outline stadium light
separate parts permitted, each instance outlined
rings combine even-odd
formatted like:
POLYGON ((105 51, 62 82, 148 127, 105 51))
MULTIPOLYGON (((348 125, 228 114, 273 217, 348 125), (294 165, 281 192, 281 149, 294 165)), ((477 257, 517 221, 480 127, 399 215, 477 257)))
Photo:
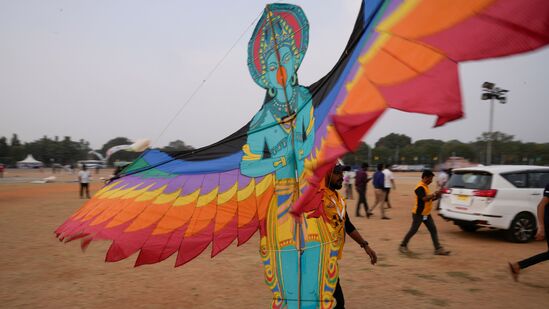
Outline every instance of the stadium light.
POLYGON ((480 99, 485 100, 490 100, 489 130, 489 135, 487 145, 486 164, 491 166, 492 150, 492 138, 493 124, 494 104, 494 100, 497 99, 499 103, 503 104, 507 103, 506 93, 510 91, 502 88, 496 87, 494 83, 489 82, 485 82, 482 84, 483 92, 480 99))

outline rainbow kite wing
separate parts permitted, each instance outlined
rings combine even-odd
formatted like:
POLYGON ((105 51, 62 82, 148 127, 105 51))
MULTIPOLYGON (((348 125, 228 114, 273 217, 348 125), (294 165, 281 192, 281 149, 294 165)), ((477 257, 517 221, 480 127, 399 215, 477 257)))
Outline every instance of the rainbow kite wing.
POLYGON ((227 150, 216 146, 199 150, 195 153, 183 153, 170 155, 157 150, 149 150, 125 170, 123 176, 113 181, 102 189, 79 210, 57 229, 56 233, 61 240, 82 239, 82 245, 87 246, 92 240, 105 239, 113 241, 106 258, 107 261, 118 261, 140 251, 135 265, 157 263, 178 252, 176 266, 182 265, 201 253, 211 242, 212 246, 211 256, 215 256, 236 239, 239 245, 247 241, 255 232, 264 218, 267 205, 274 191, 272 174, 254 178, 242 175, 239 171, 239 165, 242 155, 240 151, 222 158, 198 161, 185 161, 185 157, 215 157, 218 150, 227 150))
POLYGON ((309 179, 311 186, 294 207, 293 213, 298 214, 317 207, 320 199, 316 194, 319 182, 336 159, 356 148, 363 137, 383 112, 388 108, 437 116, 436 126, 463 117, 458 72, 458 62, 497 57, 533 50, 549 44, 549 1, 539 0, 526 2, 518 0, 465 0, 461 1, 443 0, 393 1, 372 0, 364 2, 345 52, 336 65, 328 75, 310 87, 315 105, 315 116, 317 123, 314 177, 309 179))

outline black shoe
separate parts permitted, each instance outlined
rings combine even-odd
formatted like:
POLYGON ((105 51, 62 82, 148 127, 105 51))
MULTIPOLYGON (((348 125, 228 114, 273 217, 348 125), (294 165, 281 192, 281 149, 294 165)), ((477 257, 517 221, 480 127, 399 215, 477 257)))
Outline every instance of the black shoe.
POLYGON ((385 216, 380 219, 384 220, 390 220, 391 218, 385 216))
POLYGON ((447 256, 450 255, 451 251, 447 250, 442 247, 439 247, 439 248, 435 250, 434 254, 437 255, 447 256))

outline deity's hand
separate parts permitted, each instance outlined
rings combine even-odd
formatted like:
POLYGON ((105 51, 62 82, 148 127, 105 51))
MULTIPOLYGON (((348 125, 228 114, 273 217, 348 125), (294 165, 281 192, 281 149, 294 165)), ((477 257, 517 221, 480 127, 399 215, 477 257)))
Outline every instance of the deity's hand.
POLYGON ((281 156, 279 160, 273 162, 273 166, 276 168, 280 168, 285 166, 287 165, 286 156, 281 156))

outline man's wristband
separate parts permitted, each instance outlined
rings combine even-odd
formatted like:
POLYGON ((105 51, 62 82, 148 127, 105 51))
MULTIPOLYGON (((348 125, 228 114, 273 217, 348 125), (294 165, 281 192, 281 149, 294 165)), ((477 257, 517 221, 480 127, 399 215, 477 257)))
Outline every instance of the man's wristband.
POLYGON ((363 241, 360 245, 361 248, 364 248, 370 244, 365 240, 363 240, 363 241))

